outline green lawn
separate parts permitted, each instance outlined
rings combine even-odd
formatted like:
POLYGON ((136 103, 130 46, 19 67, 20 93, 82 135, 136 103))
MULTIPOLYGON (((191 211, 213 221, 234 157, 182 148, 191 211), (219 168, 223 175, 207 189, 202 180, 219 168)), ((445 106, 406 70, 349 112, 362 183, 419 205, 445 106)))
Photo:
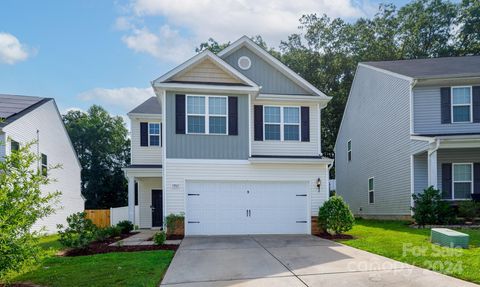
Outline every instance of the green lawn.
POLYGON ((49 254, 39 266, 35 266, 30 272, 20 275, 13 280, 16 282, 27 282, 37 284, 43 286, 158 286, 166 271, 174 255, 174 251, 120 252, 87 256, 69 257, 62 257, 53 255, 62 248, 57 240, 58 236, 50 236, 40 239, 40 245, 44 248, 49 250, 49 254))
POLYGON ((346 234, 354 235, 355 239, 342 241, 343 244, 364 250, 407 263, 439 272, 476 283, 480 283, 480 230, 475 230, 463 229, 458 231, 470 234, 470 249, 464 250, 439 247, 429 242, 430 229, 415 229, 408 227, 406 222, 392 221, 366 220, 361 219, 356 221, 356 226, 346 234))

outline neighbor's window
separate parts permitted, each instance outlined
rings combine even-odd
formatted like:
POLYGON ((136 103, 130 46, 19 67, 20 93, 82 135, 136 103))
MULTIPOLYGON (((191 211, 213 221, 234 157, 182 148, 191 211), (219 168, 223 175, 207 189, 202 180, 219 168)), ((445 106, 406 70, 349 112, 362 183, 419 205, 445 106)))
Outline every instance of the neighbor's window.
POLYGON ((473 163, 459 163, 457 164, 453 164, 453 190, 452 199, 470 199, 472 191, 473 183, 472 185, 473 173, 473 163))
POLYGON ((373 177, 368 179, 368 192, 369 204, 373 204, 374 202, 374 179, 373 177))
POLYGON ((268 140, 295 141, 299 141, 300 137, 300 107, 287 107, 265 106, 264 109, 264 125, 265 139, 268 140))
POLYGON ((187 96, 187 133, 196 134, 227 134, 227 119, 228 115, 227 100, 227 96, 187 96))
POLYGON ((41 171, 42 175, 46 177, 48 172, 48 162, 47 155, 46 155, 42 153, 41 156, 41 171))
POLYGON ((149 123, 149 146, 160 146, 160 124, 158 123, 149 123))
POLYGON ((12 152, 17 151, 20 149, 20 145, 19 142, 12 140, 11 139, 10 148, 12 152))
POLYGON ((471 115, 472 105, 472 93, 471 87, 452 87, 452 123, 468 122, 472 121, 471 115))
POLYGON ((348 161, 351 161, 352 159, 352 143, 350 139, 347 143, 347 151, 348 161))

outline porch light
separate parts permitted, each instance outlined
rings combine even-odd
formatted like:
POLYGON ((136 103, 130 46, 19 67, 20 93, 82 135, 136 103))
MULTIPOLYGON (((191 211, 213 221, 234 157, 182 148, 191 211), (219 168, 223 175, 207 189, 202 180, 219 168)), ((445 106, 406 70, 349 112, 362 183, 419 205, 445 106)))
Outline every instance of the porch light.
POLYGON ((316 186, 317 185, 318 190, 320 193, 321 180, 319 177, 317 180, 316 186))

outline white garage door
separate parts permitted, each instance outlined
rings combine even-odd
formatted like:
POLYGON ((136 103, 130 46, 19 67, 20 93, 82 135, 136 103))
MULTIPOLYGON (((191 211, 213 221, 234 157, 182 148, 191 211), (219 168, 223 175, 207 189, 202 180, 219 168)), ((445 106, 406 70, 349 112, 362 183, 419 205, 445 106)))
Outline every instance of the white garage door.
POLYGON ((186 207, 187 235, 216 235, 239 234, 304 234, 309 232, 309 223, 307 187, 307 182, 234 182, 188 181, 186 185, 187 197, 186 207))

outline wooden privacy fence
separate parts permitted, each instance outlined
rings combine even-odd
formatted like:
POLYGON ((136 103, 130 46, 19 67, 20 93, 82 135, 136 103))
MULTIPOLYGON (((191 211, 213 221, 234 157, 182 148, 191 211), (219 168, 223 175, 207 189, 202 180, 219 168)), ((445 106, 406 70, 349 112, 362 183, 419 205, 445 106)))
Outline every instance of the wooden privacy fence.
POLYGON ((90 219, 97 227, 106 227, 110 226, 110 209, 98 209, 96 210, 85 210, 86 214, 86 218, 90 219))

